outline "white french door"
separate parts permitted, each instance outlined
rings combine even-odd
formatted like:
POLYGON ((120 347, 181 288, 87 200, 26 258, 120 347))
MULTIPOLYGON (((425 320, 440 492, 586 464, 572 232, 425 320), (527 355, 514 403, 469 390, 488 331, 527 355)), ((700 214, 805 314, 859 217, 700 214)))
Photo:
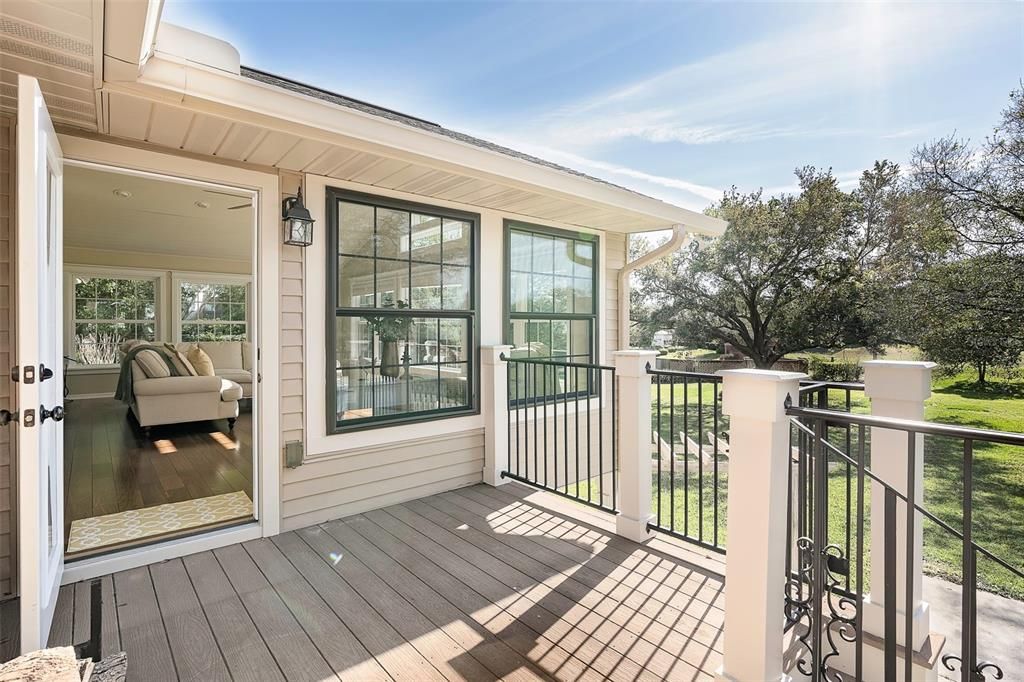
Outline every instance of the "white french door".
POLYGON ((62 235, 63 157, 36 78, 18 75, 17 166, 17 245, 16 366, 18 486, 18 507, 21 649, 24 653, 46 646, 64 566, 63 454, 62 283, 62 235))

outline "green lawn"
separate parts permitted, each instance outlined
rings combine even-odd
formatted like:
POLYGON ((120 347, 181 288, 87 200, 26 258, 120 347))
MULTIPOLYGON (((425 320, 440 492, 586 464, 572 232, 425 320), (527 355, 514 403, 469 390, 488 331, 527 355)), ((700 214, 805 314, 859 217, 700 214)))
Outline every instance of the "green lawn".
MULTIPOLYGON (((975 449, 974 478, 974 541, 1014 566, 1024 565, 1024 448, 979 444, 975 449)), ((717 496, 718 543, 726 545, 727 470, 720 470, 716 482, 712 463, 702 465, 692 456, 685 465, 676 459, 675 494, 671 495, 671 476, 666 462, 660 476, 654 470, 654 505, 662 524, 668 526, 674 518, 676 529, 712 543, 715 536, 715 500, 717 496)), ((926 410, 927 420, 1005 431, 1024 432, 1024 380, 994 382, 985 391, 976 388, 970 375, 936 379, 926 410)), ((652 387, 652 400, 661 392, 661 411, 655 409, 652 426, 667 443, 675 442, 677 455, 684 448, 681 430, 695 442, 708 443, 708 431, 714 431, 714 388, 709 384, 683 386, 680 382, 674 388, 666 384, 652 387), (684 401, 689 407, 684 421, 684 401), (697 405, 703 406, 698 419, 697 405)), ((925 441, 925 508, 956 529, 961 528, 962 443, 928 436, 925 441)), ((925 521, 925 572, 958 581, 961 562, 961 542, 936 525, 925 521)), ((829 539, 845 549, 847 482, 845 465, 837 464, 830 469, 830 495, 829 539)), ((979 559, 980 581, 985 588, 1017 599, 1024 599, 1024 582, 989 560, 979 559)), ((832 429, 829 441, 845 452, 847 446, 845 431, 832 429)), ((852 411, 866 414, 869 401, 858 395, 851 404, 852 411)), ((839 392, 829 396, 832 409, 846 408, 839 392)), ((856 476, 850 482, 851 508, 856 506, 856 476)), ((728 419, 720 416, 717 433, 728 433, 728 419)), ((857 445, 855 430, 850 443, 855 454, 857 445)), ((870 515, 870 498, 865 499, 866 514, 870 515)), ((855 527, 851 529, 851 542, 855 542, 855 527)), ((870 553, 868 538, 864 548, 870 553)), ((864 528, 869 530, 870 517, 864 528)))

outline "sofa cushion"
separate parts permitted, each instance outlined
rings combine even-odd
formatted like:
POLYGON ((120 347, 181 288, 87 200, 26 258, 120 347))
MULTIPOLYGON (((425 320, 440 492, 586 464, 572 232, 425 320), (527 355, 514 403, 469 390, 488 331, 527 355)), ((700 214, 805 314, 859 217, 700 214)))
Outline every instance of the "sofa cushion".
POLYGON ((252 344, 248 341, 241 342, 242 362, 241 368, 247 371, 253 369, 252 356, 252 344))
POLYGON ((219 391, 221 387, 221 378, 209 376, 172 376, 164 378, 135 380, 133 388, 136 396, 154 396, 180 394, 210 393, 219 391))
POLYGON ((174 366, 178 374, 182 376, 197 376, 198 373, 189 361, 184 351, 180 350, 173 344, 168 343, 164 346, 171 355, 170 360, 174 366))
POLYGON ((225 369, 217 368, 217 376, 241 384, 251 384, 253 380, 252 372, 236 369, 225 369))
POLYGON ((241 386, 234 382, 226 379, 221 379, 221 385, 220 394, 222 402, 227 402, 236 401, 242 398, 243 394, 243 391, 241 386))
POLYGON ((200 376, 215 376, 215 366, 211 358, 202 348, 197 347, 190 350, 187 356, 189 361, 195 369, 196 373, 200 376))
POLYGON ((220 369, 244 369, 241 342, 236 341, 226 342, 200 342, 199 346, 210 358, 215 368, 220 369))
POLYGON ((140 350, 134 357, 137 363, 147 378, 163 378, 168 377, 172 374, 166 360, 158 351, 150 349, 140 350))

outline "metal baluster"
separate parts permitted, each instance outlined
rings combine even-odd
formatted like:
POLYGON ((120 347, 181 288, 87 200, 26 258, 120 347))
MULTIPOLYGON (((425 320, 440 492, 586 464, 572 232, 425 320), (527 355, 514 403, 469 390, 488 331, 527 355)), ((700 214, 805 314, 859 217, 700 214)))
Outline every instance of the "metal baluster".
MULTIPOLYGON (((657 455, 657 488, 656 495, 657 515, 658 525, 663 525, 663 514, 662 493, 663 479, 661 450, 662 430, 662 386, 659 379, 657 385, 656 416, 656 435, 658 440, 655 444, 657 455)), ((672 416, 670 411, 670 427, 671 429, 672 416)))
POLYGON ((592 474, 591 421, 590 398, 592 382, 592 376, 590 368, 586 368, 586 393, 585 397, 586 419, 586 445, 587 463, 588 483, 587 487, 588 495, 588 502, 592 502, 593 478, 592 474))
POLYGON ((963 483, 962 504, 963 510, 962 549, 963 571, 961 629, 961 682, 972 682, 973 673, 977 664, 976 637, 976 552, 973 546, 972 536, 973 458, 973 441, 965 439, 963 459, 963 483))
POLYGON ((568 376, 569 368, 567 364, 563 369, 564 375, 563 406, 563 432, 564 446, 563 455, 564 459, 565 491, 568 495, 569 480, 570 480, 568 467, 569 461, 569 444, 568 423, 569 419, 568 404, 569 383, 568 376))
MULTIPOLYGON (((719 422, 720 416, 720 409, 719 386, 718 382, 712 382, 714 392, 713 409, 713 415, 714 441, 712 445, 713 453, 713 493, 714 497, 713 518, 713 523, 714 543, 715 547, 719 547, 719 452, 718 439, 720 426, 719 422)), ((791 483, 791 477, 787 467, 787 481, 791 483)))
POLYGON ((557 417, 557 410, 558 404, 557 393, 558 389, 557 368, 552 367, 552 382, 553 382, 551 399, 552 403, 552 436, 553 450, 551 458, 554 475, 554 489, 558 490, 557 450, 558 446, 557 417))
POLYGON ((617 379, 612 369, 610 372, 612 415, 612 445, 611 454, 612 460, 613 510, 618 508, 617 500, 618 460, 617 421, 618 409, 616 389, 617 379))
MULTIPOLYGON (((675 414, 675 397, 674 399, 675 380, 675 376, 670 376, 670 392, 669 396, 670 410, 669 420, 670 422, 670 432, 669 436, 670 450, 670 474, 669 487, 670 527, 674 530, 675 506, 674 508, 675 476, 675 463, 674 441, 676 432, 674 420, 675 414)), ((660 403, 661 395, 659 382, 659 415, 661 410, 660 403)), ((659 514, 659 525, 665 526, 662 522, 659 514)), ((661 482, 659 479, 659 491, 660 493, 661 482)))
POLYGON ((604 443, 603 436, 604 430, 603 426, 604 422, 604 400, 602 378, 602 371, 599 369, 594 371, 597 378, 598 395, 599 459, 599 487, 601 499, 601 505, 605 506, 606 503, 604 483, 605 478, 603 470, 603 465, 604 443))
POLYGON ((534 393, 532 397, 533 407, 533 452, 534 458, 533 477, 532 481, 538 482, 540 478, 538 463, 539 465, 538 453, 540 442, 538 435, 538 425, 537 412, 538 408, 537 391, 537 387, 539 383, 537 379, 537 369, 539 365, 533 363, 533 375, 534 393))
MULTIPOLYGON (((506 456, 506 471, 511 473, 512 439, 512 406, 508 404, 508 395, 505 396, 507 420, 507 438, 508 442, 506 456)), ((506 361, 506 376, 507 386, 511 385, 512 381, 511 379, 512 375, 513 363, 506 361)))
MULTIPOLYGON (((575 473, 576 481, 576 490, 575 497, 580 500, 580 490, 579 486, 580 478, 580 436, 579 432, 580 424, 579 395, 579 366, 574 367, 574 406, 575 410, 574 414, 575 422, 575 439, 576 469, 575 473)), ((588 483, 588 500, 589 498, 589 481, 588 483)))
POLYGON ((885 593, 884 614, 885 649, 884 654, 885 682, 897 682, 897 636, 896 587, 897 583, 896 558, 896 493, 886 485, 884 508, 884 595, 885 593))
POLYGON ((817 419, 815 423, 815 434, 813 445, 811 464, 818 494, 813 501, 814 518, 813 522, 812 583, 812 595, 810 611, 810 621, 812 629, 812 681, 821 679, 822 658, 822 611, 824 600, 824 592, 823 588, 826 577, 826 557, 824 549, 827 544, 827 538, 824 518, 827 514, 827 505, 822 491, 825 490, 827 473, 825 440, 827 427, 824 419, 817 419))
MULTIPOLYGON (((548 438, 547 417, 548 367, 544 365, 540 367, 542 374, 542 388, 541 392, 542 408, 542 422, 543 442, 544 446, 543 455, 543 465, 544 487, 548 488, 548 438)), ((541 478, 538 474, 538 483, 541 478)))
MULTIPOLYGON (((845 466, 846 472, 845 485, 846 489, 845 508, 846 512, 845 535, 845 557, 850 558, 851 540, 851 529, 852 521, 851 516, 852 510, 851 487, 852 486, 851 465, 850 461, 846 459, 845 466)), ((851 429, 851 425, 847 424, 845 428, 846 431, 845 436, 846 447, 844 452, 848 457, 852 452, 851 429)), ((845 390, 845 398, 846 412, 851 413, 851 390, 847 387, 845 390)), ((851 585, 851 575, 848 569, 845 578, 845 589, 849 593, 851 585)))
MULTIPOLYGON (((685 445, 686 454, 684 457, 684 497, 683 504, 684 508, 683 529, 683 534, 689 536, 689 462, 688 451, 690 438, 689 437, 690 432, 689 427, 688 377, 684 376, 683 380, 684 396, 684 434, 686 438, 685 445)), ((673 518, 673 531, 675 528, 673 518)), ((698 438, 698 448, 699 446, 699 436, 698 438)))
POLYGON ((697 513, 698 535, 698 541, 703 542, 704 506, 703 496, 704 488, 703 461, 703 430, 704 426, 703 413, 703 388, 704 382, 698 378, 697 388, 698 392, 698 410, 697 414, 698 426, 698 445, 701 446, 697 456, 698 474, 698 508, 697 513))

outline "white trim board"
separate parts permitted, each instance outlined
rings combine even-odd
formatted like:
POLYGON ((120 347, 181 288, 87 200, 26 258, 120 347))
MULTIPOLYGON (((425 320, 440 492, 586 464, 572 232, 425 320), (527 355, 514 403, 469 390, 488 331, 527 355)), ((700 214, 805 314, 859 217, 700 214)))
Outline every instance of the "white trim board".
MULTIPOLYGON (((280 530, 280 383, 279 264, 281 247, 279 179, 277 175, 234 166, 120 145, 114 142, 61 134, 61 143, 71 163, 102 166, 105 170, 151 176, 162 179, 236 191, 242 189, 250 191, 259 210, 254 212, 256 235, 253 245, 253 254, 259 298, 250 323, 255 331, 257 351, 256 369, 262 380, 256 387, 253 403, 258 425, 258 434, 254 434, 258 458, 254 491, 255 510, 259 523, 254 537, 276 535, 280 530)), ((217 533, 192 539, 220 538, 216 547, 240 541, 232 534, 217 533)), ((181 549, 175 556, 189 553, 190 542, 179 540, 167 544, 181 549)), ((68 565, 69 575, 75 575, 79 561, 68 565)), ((161 559, 150 559, 135 565, 161 559)))

